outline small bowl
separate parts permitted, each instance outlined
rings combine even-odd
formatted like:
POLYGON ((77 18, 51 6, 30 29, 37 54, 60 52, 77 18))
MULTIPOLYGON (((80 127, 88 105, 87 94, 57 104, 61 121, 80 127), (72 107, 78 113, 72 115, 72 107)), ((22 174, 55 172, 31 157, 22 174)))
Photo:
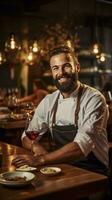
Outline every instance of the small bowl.
POLYGON ((41 168, 40 171, 41 173, 45 175, 52 176, 59 174, 61 172, 61 168, 55 167, 43 167, 45 168, 41 168))

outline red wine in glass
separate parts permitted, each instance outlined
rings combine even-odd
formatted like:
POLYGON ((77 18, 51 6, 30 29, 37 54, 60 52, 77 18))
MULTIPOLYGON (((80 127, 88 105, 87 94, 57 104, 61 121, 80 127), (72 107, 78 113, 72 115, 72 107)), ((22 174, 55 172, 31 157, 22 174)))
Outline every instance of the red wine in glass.
POLYGON ((26 130, 25 132, 27 136, 30 140, 37 140, 35 139, 39 136, 39 132, 35 130, 26 130))
POLYGON ((19 106, 11 104, 9 106, 8 104, 8 108, 13 112, 17 112, 16 111, 18 107, 19 106))

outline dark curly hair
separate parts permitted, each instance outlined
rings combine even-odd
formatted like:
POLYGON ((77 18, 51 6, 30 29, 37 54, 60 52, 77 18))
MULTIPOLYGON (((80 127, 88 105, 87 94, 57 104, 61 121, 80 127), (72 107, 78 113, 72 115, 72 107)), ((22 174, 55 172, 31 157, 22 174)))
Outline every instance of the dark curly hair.
POLYGON ((73 49, 67 46, 63 45, 59 46, 50 50, 49 53, 49 61, 51 57, 55 55, 57 55, 63 53, 69 54, 73 57, 75 62, 78 64, 78 60, 73 49))

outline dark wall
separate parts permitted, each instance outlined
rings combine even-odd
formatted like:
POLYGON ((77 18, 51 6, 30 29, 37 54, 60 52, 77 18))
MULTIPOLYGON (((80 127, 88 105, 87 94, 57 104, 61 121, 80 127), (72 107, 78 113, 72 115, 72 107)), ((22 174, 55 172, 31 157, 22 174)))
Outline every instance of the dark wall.
MULTIPOLYGON (((54 24, 58 21, 59 22, 65 18, 63 17, 68 17, 68 21, 70 24, 73 19, 72 26, 72 31, 77 31, 79 35, 81 49, 88 49, 93 40, 94 16, 95 15, 94 4, 95 0, 85 0, 87 1, 79 0, 74 0, 66 1, 62 0, 52 1, 47 2, 47 4, 39 5, 38 4, 36 8, 32 6, 29 10, 18 0, 16 5, 13 0, 13 9, 7 9, 3 8, 4 10, 0 14, 0 23, 1 27, 0 34, 0 50, 4 50, 4 44, 11 32, 15 33, 20 41, 33 39, 35 37, 38 39, 46 35, 46 33, 43 27, 48 24, 54 24)), ((100 40, 104 47, 104 51, 110 54, 112 53, 112 41, 111 37, 112 33, 111 17, 112 13, 112 7, 107 5, 97 3, 98 19, 101 23, 98 24, 101 26, 99 32, 98 32, 100 40), (107 24, 106 20, 109 16, 107 24)), ((14 67, 15 69, 15 77, 12 81, 10 73, 10 67, 9 63, 5 63, 7 64, 0 66, 0 87, 13 87, 18 85, 19 79, 20 69, 19 71, 19 66, 15 63, 14 67)), ((28 93, 30 93, 32 89, 32 82, 35 77, 42 77, 43 69, 42 71, 42 66, 37 65, 33 67, 29 66, 29 88, 28 93)), ((96 63, 93 59, 85 57, 87 58, 80 58, 81 66, 83 68, 87 68, 95 67, 96 63)), ((82 78, 87 82, 93 84, 94 81, 90 78, 91 76, 83 74, 82 78)), ((111 60, 107 60, 109 61, 102 67, 106 68, 111 67, 111 60)), ((67 29, 70 28, 68 23, 67 29)), ((8 0, 6 5, 10 3, 8 0)))

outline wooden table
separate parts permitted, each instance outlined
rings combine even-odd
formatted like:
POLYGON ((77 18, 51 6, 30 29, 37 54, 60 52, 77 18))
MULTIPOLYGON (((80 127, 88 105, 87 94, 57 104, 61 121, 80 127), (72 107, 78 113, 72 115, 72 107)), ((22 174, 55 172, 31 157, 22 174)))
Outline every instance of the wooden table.
POLYGON ((9 143, 19 145, 17 146, 21 146, 21 137, 23 130, 24 130, 26 121, 24 120, 18 120, 10 121, 0 120, 0 128, 3 136, 2 136, 1 140, 2 140, 9 143))
POLYGON ((6 129, 10 130, 8 129, 13 129, 24 128, 25 126, 25 122, 27 121, 23 120, 18 120, 10 121, 6 120, 8 121, 2 120, 0 120, 0 128, 6 129))
MULTIPOLYGON (((91 194, 103 191, 107 189, 108 181, 107 177, 103 175, 96 173, 92 172, 79 168, 66 164, 58 164, 54 166, 56 166, 60 167, 62 169, 62 173, 56 176, 49 177, 49 176, 42 175, 39 171, 39 167, 36 169, 38 169, 35 173, 36 178, 35 179, 32 183, 31 185, 21 188, 9 188, 5 186, 1 185, 0 186, 0 199, 3 200, 5 199, 10 200, 32 199, 45 200, 49 199, 54 200, 62 199, 64 200, 69 199, 73 200, 90 195, 91 194)), ((16 154, 20 154, 31 153, 26 150, 22 148, 0 142, 1 150, 3 153, 3 161, 1 171, 2 172, 9 170, 11 171, 15 169, 12 165, 11 167, 11 161, 14 157, 16 154)))

